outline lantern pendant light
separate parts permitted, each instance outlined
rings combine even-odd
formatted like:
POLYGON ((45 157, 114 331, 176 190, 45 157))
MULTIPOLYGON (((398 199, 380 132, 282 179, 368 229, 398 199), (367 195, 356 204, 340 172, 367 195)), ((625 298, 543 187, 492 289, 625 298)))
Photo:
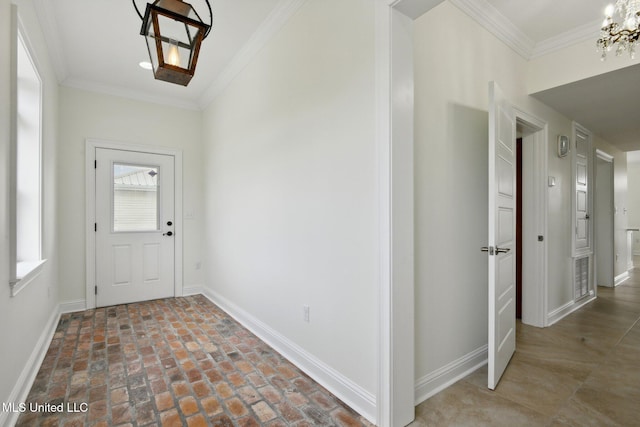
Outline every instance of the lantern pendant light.
POLYGON ((209 10, 211 24, 205 24, 195 10, 192 5, 181 0, 156 0, 152 3, 148 3, 144 16, 141 15, 134 0, 133 4, 142 20, 141 35, 145 36, 154 75, 156 79, 187 86, 194 75, 202 41, 208 36, 212 26, 212 13, 209 1, 205 0, 209 10))

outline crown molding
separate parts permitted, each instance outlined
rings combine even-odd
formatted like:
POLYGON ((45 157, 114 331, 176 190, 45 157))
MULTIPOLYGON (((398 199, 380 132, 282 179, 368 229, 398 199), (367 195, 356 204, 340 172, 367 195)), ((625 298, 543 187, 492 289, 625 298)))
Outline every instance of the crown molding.
POLYGON ((468 15, 513 50, 525 59, 529 59, 536 43, 532 40, 503 15, 493 6, 485 0, 450 0, 450 2, 468 15))
POLYGON ((590 40, 594 41, 594 51, 595 49, 595 41, 598 37, 601 26, 601 21, 594 21, 582 25, 578 27, 537 43, 531 54, 530 59, 532 59, 557 51, 578 43, 590 40))
POLYGON ((531 39, 493 6, 485 0, 450 0, 450 2, 459 8, 527 61, 565 48, 578 43, 596 39, 601 25, 600 21, 590 22, 540 42, 536 43, 531 39))
POLYGON ((103 84, 92 81, 88 81, 75 78, 68 78, 60 84, 72 88, 124 98, 139 101, 173 107, 190 110, 200 111, 200 107, 195 102, 170 96, 158 96, 142 91, 137 91, 116 86, 103 84))
POLYGON ((274 9, 253 34, 247 42, 238 52, 224 69, 207 89, 203 93, 198 102, 199 107, 203 109, 207 108, 217 96, 221 94, 269 41, 307 0, 280 0, 274 9))
POLYGON ((55 19, 54 2, 47 0, 34 0, 34 8, 44 36, 50 60, 59 83, 63 82, 68 76, 68 70, 66 64, 66 56, 64 52, 59 34, 58 25, 55 19))

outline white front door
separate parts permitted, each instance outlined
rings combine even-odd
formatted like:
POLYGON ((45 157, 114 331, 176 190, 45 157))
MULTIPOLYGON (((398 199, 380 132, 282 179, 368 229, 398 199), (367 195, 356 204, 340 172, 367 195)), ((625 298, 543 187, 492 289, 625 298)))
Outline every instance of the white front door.
POLYGON ((516 325, 515 323, 516 287, 515 251, 516 229, 516 123, 514 109, 495 83, 491 81, 489 88, 489 205, 488 219, 489 239, 487 250, 489 256, 488 271, 488 387, 494 390, 515 350, 516 325))
POLYGON ((110 149, 96 148, 96 306, 99 307, 174 296, 174 191, 174 156, 110 149))

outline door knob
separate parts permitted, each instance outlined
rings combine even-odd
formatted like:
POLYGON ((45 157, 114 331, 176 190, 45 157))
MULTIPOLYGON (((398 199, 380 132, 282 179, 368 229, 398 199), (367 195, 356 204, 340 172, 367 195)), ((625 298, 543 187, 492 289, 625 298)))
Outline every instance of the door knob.
POLYGON ((167 224, 167 226, 169 226, 173 225, 172 221, 168 221, 167 224))
POLYGON ((508 248, 498 248, 497 246, 496 250, 496 254, 502 253, 506 253, 510 251, 512 249, 508 248))
POLYGON ((169 232, 163 233, 163 236, 172 236, 173 234, 173 232, 171 231, 167 231, 169 232))

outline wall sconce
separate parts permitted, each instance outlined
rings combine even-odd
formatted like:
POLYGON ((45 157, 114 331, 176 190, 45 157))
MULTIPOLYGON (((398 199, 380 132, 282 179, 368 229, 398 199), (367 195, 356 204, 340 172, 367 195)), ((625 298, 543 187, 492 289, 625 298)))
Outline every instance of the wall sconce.
POLYGON ((207 37, 212 27, 212 11, 209 1, 205 0, 208 7, 211 24, 205 24, 195 10, 192 5, 181 0, 157 0, 152 3, 148 3, 144 16, 140 13, 134 0, 133 1, 134 7, 142 20, 141 35, 145 36, 154 75, 156 79, 180 85, 187 86, 194 75, 202 41, 207 37))
POLYGON ((569 140, 568 136, 563 135, 559 135, 558 138, 558 155, 559 157, 563 157, 567 155, 569 150, 569 140))

